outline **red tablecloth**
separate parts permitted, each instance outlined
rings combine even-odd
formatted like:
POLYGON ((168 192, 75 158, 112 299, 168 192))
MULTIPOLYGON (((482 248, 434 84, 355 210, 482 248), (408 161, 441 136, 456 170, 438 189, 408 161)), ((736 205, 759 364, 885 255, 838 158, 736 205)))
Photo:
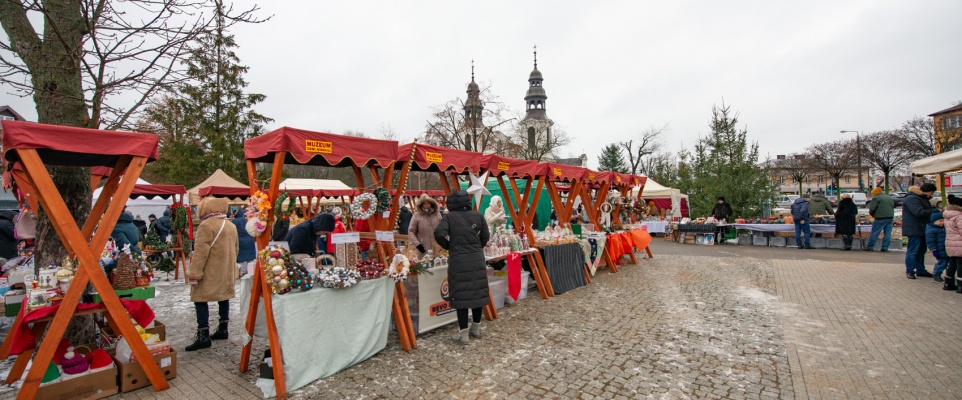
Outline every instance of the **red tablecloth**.
MULTIPOLYGON (((22 313, 26 312, 15 326, 11 327, 10 334, 13 335, 10 355, 16 355, 35 347, 36 339, 32 329, 28 324, 34 321, 55 315, 60 306, 60 304, 28 311, 26 304, 28 299, 24 299, 21 307, 22 313)), ((138 322, 141 326, 148 326, 154 319, 154 313, 147 303, 143 300, 121 300, 122 304, 127 310, 132 318, 138 322)), ((103 303, 79 303, 76 311, 80 311, 97 308, 103 308, 103 303)))

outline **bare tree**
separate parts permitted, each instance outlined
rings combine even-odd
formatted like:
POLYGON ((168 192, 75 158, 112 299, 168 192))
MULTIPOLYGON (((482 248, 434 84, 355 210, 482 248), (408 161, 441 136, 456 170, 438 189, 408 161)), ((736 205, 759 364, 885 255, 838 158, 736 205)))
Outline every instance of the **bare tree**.
MULTIPOLYGON (((0 4, 0 22, 7 36, 0 38, 0 82, 22 96, 32 95, 37 109, 38 122, 79 127, 116 129, 130 123, 152 94, 184 79, 185 66, 180 62, 190 51, 188 44, 211 29, 221 3, 202 0, 131 0, 127 1, 87 0, 48 0, 24 1, 2 0, 0 4), (30 21, 36 21, 38 29, 30 21)), ((84 168, 52 167, 53 181, 65 199, 74 219, 83 223, 91 212, 89 170, 84 168)), ((45 265, 63 259, 65 251, 45 212, 40 210, 38 225, 38 264, 45 265)), ((229 8, 223 13, 228 26, 241 22, 261 22, 253 16, 258 6, 237 12, 229 8)))
POLYGON ((468 123, 465 107, 465 101, 460 98, 455 98, 442 106, 436 107, 432 115, 432 119, 428 121, 423 138, 425 143, 445 147, 485 153, 496 153, 509 156, 516 156, 516 147, 500 129, 510 122, 513 118, 506 118, 511 112, 505 104, 497 101, 499 96, 494 95, 490 83, 485 83, 480 89, 479 98, 484 107, 479 118, 474 120, 481 123, 468 123))
MULTIPOLYGON (((666 125, 660 128, 651 127, 643 132, 637 143, 632 139, 618 144, 627 151, 630 173, 634 174, 640 171, 645 172, 645 169, 640 169, 643 163, 643 159, 656 153, 661 147, 661 136, 663 132, 667 131, 668 126, 666 125)), ((648 165, 653 164, 653 160, 648 160, 648 165)))
POLYGON ((824 171, 832 180, 837 186, 842 176, 855 167, 855 140, 839 140, 837 141, 824 143, 813 145, 807 149, 808 156, 806 159, 812 170, 824 171))
POLYGON ((908 121, 904 122, 899 131, 906 139, 904 142, 908 149, 915 157, 920 158, 928 157, 936 154, 936 139, 933 121, 929 118, 923 117, 916 117, 908 121))
POLYGON ((907 143, 910 139, 898 131, 881 131, 862 136, 861 140, 863 148, 863 159, 868 160, 884 173, 884 190, 888 193, 890 175, 895 170, 908 165, 915 157, 907 143))
POLYGON ((798 183, 799 187, 799 194, 803 193, 802 187, 804 180, 813 174, 812 162, 808 158, 806 154, 798 154, 794 153, 785 156, 784 158, 777 158, 769 163, 774 170, 792 177, 794 181, 798 183))

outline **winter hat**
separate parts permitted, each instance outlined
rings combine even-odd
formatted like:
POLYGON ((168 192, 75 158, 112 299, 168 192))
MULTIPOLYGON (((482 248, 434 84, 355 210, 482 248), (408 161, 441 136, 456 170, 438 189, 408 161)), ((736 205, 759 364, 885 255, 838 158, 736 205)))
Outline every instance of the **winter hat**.
POLYGON ((78 355, 73 347, 69 347, 61 363, 65 375, 74 375, 81 374, 87 371, 89 367, 86 360, 82 355, 78 355))
POLYGON ((725 197, 721 196, 720 195, 717 199, 717 200, 725 202, 723 201, 726 201, 725 197))
POLYGON ((335 225, 335 219, 333 214, 329 213, 322 213, 317 216, 311 219, 312 232, 317 232, 321 231, 328 232, 333 232, 335 225))
POLYGON ((936 221, 944 218, 942 213, 939 211, 933 211, 930 216, 930 222, 934 223, 936 221))
POLYGON ((950 194, 947 199, 949 203, 950 204, 956 206, 962 206, 962 198, 950 194))
POLYGON ((113 360, 105 350, 101 349, 94 350, 86 356, 86 360, 90 367, 90 371, 95 371, 107 368, 113 366, 113 360))
POLYGON ((934 192, 938 189, 937 188, 934 184, 930 183, 926 183, 922 185, 921 184, 920 191, 924 193, 929 192, 934 192))
POLYGON ((876 187, 871 191, 871 195, 874 196, 876 196, 882 193, 882 189, 880 187, 876 187))
POLYGON ((156 219, 156 218, 155 214, 150 214, 148 217, 148 219, 156 219))
POLYGON ((63 359, 70 345, 67 339, 62 339, 57 348, 54 355, 53 359, 52 359, 55 364, 59 365, 63 359))
POLYGON ((55 363, 51 361, 42 379, 42 383, 46 383, 55 382, 60 379, 60 372, 58 368, 55 363))

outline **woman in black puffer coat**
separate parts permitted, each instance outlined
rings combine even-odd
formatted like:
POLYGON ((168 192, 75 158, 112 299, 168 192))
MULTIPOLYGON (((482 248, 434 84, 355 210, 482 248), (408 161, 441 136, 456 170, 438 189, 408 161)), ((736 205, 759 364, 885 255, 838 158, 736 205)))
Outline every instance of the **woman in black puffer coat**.
POLYGON ((836 227, 836 233, 842 235, 844 245, 842 250, 847 251, 852 250, 853 236, 856 232, 858 210, 853 200, 849 194, 843 194, 841 200, 838 204, 838 208, 835 213, 836 227))
POLYGON ((481 337, 480 326, 482 314, 482 307, 490 303, 489 290, 483 247, 488 243, 489 233, 485 219, 479 212, 473 210, 470 197, 466 191, 459 190, 447 196, 447 205, 449 212, 441 220, 434 233, 436 242, 443 248, 449 251, 448 282, 450 304, 457 312, 459 331, 454 339, 462 344, 467 344, 470 336, 481 337), (472 312, 473 322, 468 330, 468 309, 472 312))

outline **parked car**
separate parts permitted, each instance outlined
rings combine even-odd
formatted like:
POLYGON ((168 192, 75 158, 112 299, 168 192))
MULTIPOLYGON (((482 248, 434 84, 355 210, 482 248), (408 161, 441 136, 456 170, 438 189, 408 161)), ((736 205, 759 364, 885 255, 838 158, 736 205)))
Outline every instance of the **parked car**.
POLYGON ((776 198, 776 203, 779 208, 783 208, 787 209, 791 207, 792 203, 797 199, 801 197, 797 195, 781 195, 776 198))
POLYGON ((936 191, 930 200, 930 203, 933 207, 942 209, 942 199, 940 191, 936 191))
POLYGON ((863 193, 850 193, 851 196, 853 201, 857 207, 866 207, 867 203, 867 196, 863 193))
POLYGON ((907 192, 894 192, 890 194, 890 195, 893 200, 895 206, 899 207, 903 205, 905 196, 907 195, 907 192))
POLYGON ((837 208, 838 204, 838 200, 837 196, 832 195, 830 196, 826 196, 827 200, 829 201, 833 208, 837 208))

